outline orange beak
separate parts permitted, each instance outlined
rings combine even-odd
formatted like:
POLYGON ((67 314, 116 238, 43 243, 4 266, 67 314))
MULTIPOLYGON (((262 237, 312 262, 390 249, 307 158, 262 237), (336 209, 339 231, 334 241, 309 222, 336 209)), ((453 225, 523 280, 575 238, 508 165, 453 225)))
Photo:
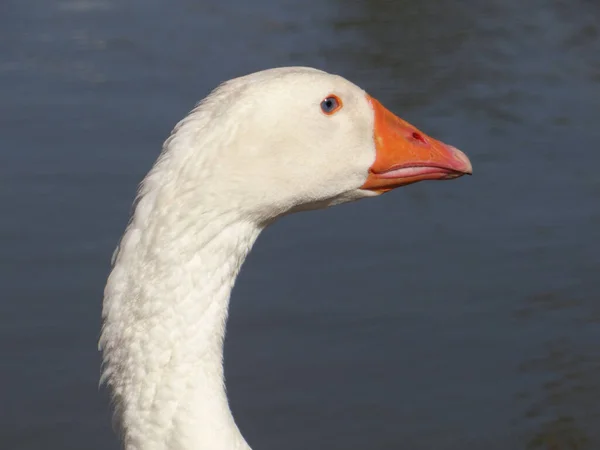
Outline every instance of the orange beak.
POLYGON ((472 174, 472 166, 467 156, 459 150, 434 139, 426 135, 413 126, 393 114, 375 99, 367 95, 367 99, 373 107, 375 116, 374 135, 376 151, 376 158, 369 170, 368 178, 361 188, 382 193, 398 187, 425 180, 443 180, 456 178, 466 174, 472 174))

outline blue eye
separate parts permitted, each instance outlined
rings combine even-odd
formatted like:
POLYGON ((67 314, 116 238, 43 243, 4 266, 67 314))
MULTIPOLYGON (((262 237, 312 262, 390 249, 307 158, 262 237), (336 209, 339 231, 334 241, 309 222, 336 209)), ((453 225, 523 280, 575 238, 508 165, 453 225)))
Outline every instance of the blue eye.
POLYGON ((342 104, 340 99, 336 96, 332 95, 324 99, 321 103, 321 109, 326 115, 331 115, 341 108, 342 104))

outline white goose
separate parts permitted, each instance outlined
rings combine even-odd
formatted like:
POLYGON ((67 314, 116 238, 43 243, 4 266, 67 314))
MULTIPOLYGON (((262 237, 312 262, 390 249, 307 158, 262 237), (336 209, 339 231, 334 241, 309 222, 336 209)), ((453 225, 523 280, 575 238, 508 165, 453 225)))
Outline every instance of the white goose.
POLYGON ((454 178, 473 172, 468 158, 458 150, 433 139, 397 117, 355 85, 342 78, 314 69, 297 67, 267 70, 226 82, 209 95, 175 127, 155 165, 142 182, 132 218, 113 257, 113 267, 105 287, 103 308, 103 327, 99 345, 103 355, 103 381, 111 388, 116 420, 125 450, 217 450, 250 449, 235 424, 228 404, 223 379, 223 343, 230 293, 239 269, 260 232, 280 216, 293 212, 324 207, 373 196, 416 181, 454 178))

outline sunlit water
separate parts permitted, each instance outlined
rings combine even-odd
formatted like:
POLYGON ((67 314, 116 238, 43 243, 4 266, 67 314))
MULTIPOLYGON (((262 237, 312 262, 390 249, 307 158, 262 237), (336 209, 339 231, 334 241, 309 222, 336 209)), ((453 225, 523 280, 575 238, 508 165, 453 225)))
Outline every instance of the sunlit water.
POLYGON ((124 228, 138 181, 151 165, 173 124, 220 81, 264 68, 283 65, 310 65, 341 74, 362 86, 398 114, 432 135, 467 151, 475 166, 475 176, 446 183, 421 183, 369 201, 286 218, 262 235, 235 288, 226 347, 226 372, 232 409, 245 436, 254 449, 434 449, 438 450, 523 449, 600 449, 600 279, 598 275, 600 228, 600 6, 595 1, 381 1, 304 0, 224 1, 8 0, 0 3, 0 198, 3 213, 0 220, 0 447, 13 450, 56 449, 117 449, 105 394, 98 393, 99 357, 96 351, 102 291, 112 250, 124 228))

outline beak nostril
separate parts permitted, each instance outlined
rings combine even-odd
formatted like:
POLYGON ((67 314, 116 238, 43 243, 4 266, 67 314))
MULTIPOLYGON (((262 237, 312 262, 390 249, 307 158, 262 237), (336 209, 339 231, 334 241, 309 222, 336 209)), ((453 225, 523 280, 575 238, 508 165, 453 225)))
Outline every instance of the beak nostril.
POLYGON ((428 143, 427 142, 424 136, 416 131, 412 133, 412 138, 415 140, 419 141, 424 144, 428 143))

